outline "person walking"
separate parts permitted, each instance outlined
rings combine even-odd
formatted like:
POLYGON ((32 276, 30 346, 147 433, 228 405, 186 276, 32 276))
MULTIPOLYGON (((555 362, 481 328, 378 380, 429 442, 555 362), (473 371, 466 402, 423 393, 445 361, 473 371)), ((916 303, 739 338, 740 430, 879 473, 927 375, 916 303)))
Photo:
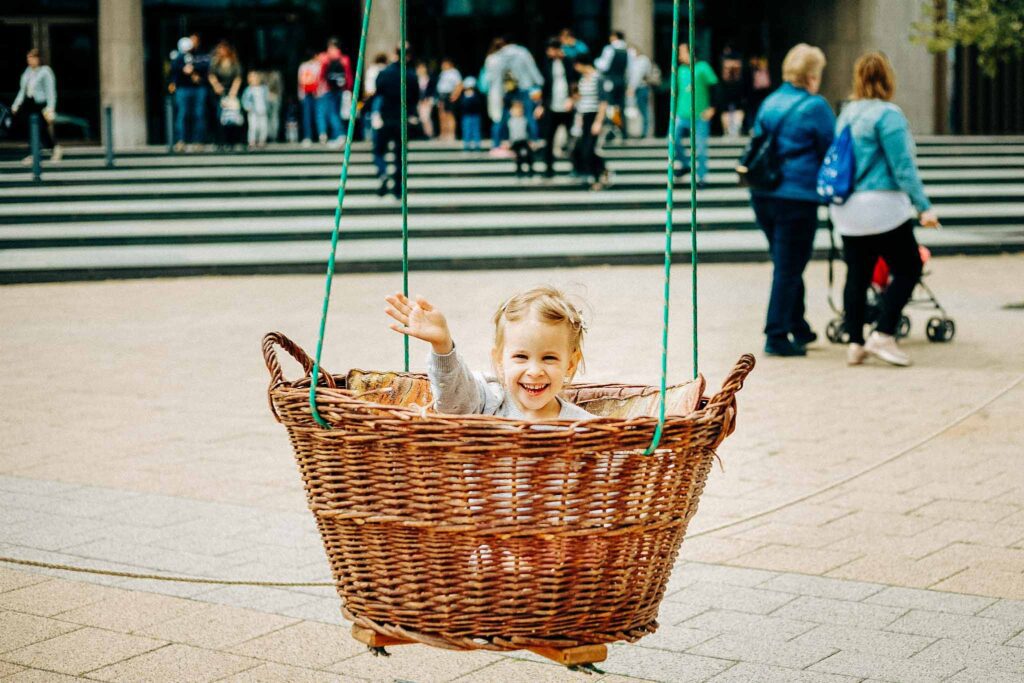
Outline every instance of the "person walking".
POLYGON ((636 49, 633 49, 627 81, 627 111, 634 105, 641 120, 641 137, 645 138, 649 136, 651 115, 650 104, 650 93, 652 87, 657 87, 661 85, 661 72, 648 56, 636 49))
POLYGON ((895 74, 887 57, 879 52, 870 52, 860 57, 854 65, 852 100, 843 108, 835 127, 837 134, 849 126, 856 169, 854 190, 844 203, 830 206, 831 219, 842 238, 847 275, 844 291, 844 327, 850 338, 847 360, 850 365, 860 365, 868 354, 894 365, 905 366, 912 364, 909 355, 897 345, 895 334, 902 312, 921 276, 922 263, 913 228, 916 218, 923 227, 939 228, 939 220, 928 199, 915 163, 915 147, 907 119, 899 107, 891 102, 895 89, 895 74), (863 334, 865 319, 865 297, 879 256, 885 260, 892 278, 881 297, 881 311, 875 328, 865 342, 863 334))
POLYGON ((603 159, 597 149, 598 140, 607 112, 607 103, 601 99, 600 76, 593 64, 593 59, 589 53, 582 53, 575 59, 575 67, 579 75, 575 106, 577 118, 574 128, 578 128, 579 134, 575 154, 576 172, 588 183, 590 191, 598 191, 603 189, 609 184, 610 176, 603 159))
POLYGON ((209 83, 218 99, 217 108, 217 116, 220 146, 229 148, 241 142, 237 137, 238 121, 241 117, 241 107, 238 99, 242 84, 242 67, 234 47, 227 41, 221 41, 216 46, 211 57, 209 73, 209 83))
MULTIPOLYGON (((40 118, 40 141, 42 149, 52 149, 51 162, 61 162, 63 154, 62 148, 56 142, 54 127, 57 99, 55 74, 50 67, 42 64, 39 49, 32 48, 26 54, 27 65, 20 78, 19 90, 10 110, 14 116, 20 114, 27 123, 32 114, 38 114, 40 118)), ((31 163, 33 158, 29 155, 23 162, 31 163)))
POLYGON ((589 48, 582 40, 578 39, 570 28, 563 28, 559 35, 559 38, 562 44, 562 51, 566 58, 574 62, 576 57, 581 54, 589 54, 589 48))
POLYGON ((375 97, 376 89, 376 81, 379 74, 388 64, 387 53, 378 53, 374 58, 372 63, 366 67, 363 80, 362 121, 363 139, 372 142, 373 136, 372 116, 374 112, 374 106, 377 101, 375 97))
POLYGON ((199 53, 199 35, 194 35, 179 39, 177 52, 171 63, 171 85, 173 89, 175 118, 174 127, 174 151, 181 152, 206 143, 207 98, 210 61, 208 56, 199 53))
POLYGON ((453 61, 449 58, 441 60, 441 70, 437 78, 436 89, 437 107, 439 123, 439 138, 444 141, 455 141, 456 123, 454 112, 454 104, 460 94, 462 79, 462 74, 455 66, 453 61))
POLYGON ((692 86, 696 94, 696 102, 695 111, 691 109, 691 76, 689 67, 691 56, 688 43, 680 43, 678 55, 679 64, 677 80, 675 141, 677 162, 673 171, 677 179, 691 172, 691 160, 689 152, 682 141, 690 136, 691 127, 695 127, 696 139, 696 168, 692 170, 696 175, 697 187, 704 187, 708 168, 708 149, 710 133, 710 124, 715 112, 712 97, 712 88, 718 83, 718 79, 712 67, 705 60, 698 61, 695 65, 695 82, 692 86))
POLYGON ((604 48, 600 56, 594 60, 594 65, 602 76, 601 81, 603 92, 603 98, 609 109, 609 118, 618 129, 623 139, 627 137, 625 114, 627 83, 627 78, 631 65, 632 58, 623 32, 616 30, 611 32, 608 43, 604 48))
POLYGON ((416 111, 423 134, 428 139, 434 138, 436 134, 433 115, 435 107, 436 85, 436 80, 432 75, 428 66, 423 60, 415 64, 415 72, 420 95, 416 111))
POLYGON ((502 148, 501 144, 504 137, 505 107, 504 62, 501 50, 506 44, 503 38, 499 37, 493 40, 489 48, 478 82, 478 86, 487 99, 487 111, 491 124, 491 156, 508 156, 507 151, 502 148))
POLYGON ((317 136, 316 123, 316 98, 321 86, 321 65, 319 60, 312 50, 306 50, 306 60, 300 64, 298 71, 298 98, 301 110, 302 132, 302 145, 307 148, 312 144, 312 140, 317 136))
MULTIPOLYGON (((399 49, 397 45, 390 57, 391 63, 377 75, 374 111, 372 115, 375 132, 373 146, 373 159, 380 182, 378 196, 384 196, 390 192, 397 199, 401 199, 401 169, 397 157, 400 152, 402 119, 401 114, 401 70, 399 49), (389 182, 386 157, 389 147, 394 147, 394 170, 389 182)), ((408 112, 416 112, 420 91, 415 72, 406 63, 405 67, 406 71, 406 99, 408 112)), ((407 47, 406 52, 407 60, 411 58, 412 51, 407 47)))
POLYGON ((540 120, 545 145, 543 158, 546 168, 544 178, 554 178, 554 156, 555 138, 559 128, 564 128, 568 132, 572 125, 573 113, 572 91, 575 85, 576 73, 571 61, 564 57, 561 40, 553 38, 548 41, 546 52, 546 58, 542 71, 544 82, 536 114, 540 120))
POLYGON ((770 132, 774 135, 777 157, 780 161, 781 183, 772 190, 751 189, 751 200, 757 221, 767 238, 773 266, 773 273, 765 329, 765 354, 777 356, 805 356, 805 346, 818 339, 805 319, 805 294, 803 272, 812 254, 814 238, 818 223, 819 198, 816 191, 817 172, 834 136, 835 117, 827 101, 818 94, 826 61, 824 53, 818 48, 802 43, 793 47, 785 57, 782 68, 785 83, 764 101, 755 118, 753 133, 770 132))
POLYGON ((325 51, 318 56, 321 69, 316 101, 316 115, 320 142, 340 147, 344 139, 344 132, 341 115, 343 93, 351 91, 353 80, 350 58, 341 51, 340 42, 337 38, 333 37, 328 40, 325 51))

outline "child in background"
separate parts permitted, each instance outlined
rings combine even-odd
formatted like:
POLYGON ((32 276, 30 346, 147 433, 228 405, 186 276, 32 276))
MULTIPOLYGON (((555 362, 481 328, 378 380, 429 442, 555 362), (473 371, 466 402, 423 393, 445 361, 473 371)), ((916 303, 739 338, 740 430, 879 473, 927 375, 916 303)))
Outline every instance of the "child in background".
POLYGON ((496 377, 471 372, 456 351, 445 316, 421 296, 414 303, 400 293, 385 298, 389 305, 385 312, 398 323, 389 325, 395 331, 430 343, 432 348, 428 363, 428 374, 437 412, 452 414, 480 414, 528 420, 574 420, 591 419, 595 416, 558 396, 582 364, 582 344, 585 327, 580 311, 558 290, 548 287, 539 287, 512 297, 499 308, 494 317, 495 333, 492 361, 496 377))
POLYGON ((266 146, 268 136, 269 118, 269 91, 260 74, 254 71, 249 71, 247 78, 248 84, 241 97, 241 105, 246 113, 248 121, 248 141, 249 149, 266 146))
POLYGON ((223 131, 225 148, 242 148, 245 121, 240 102, 238 98, 229 95, 221 98, 220 103, 220 121, 223 131))
POLYGON ((507 123, 510 149, 515 153, 517 178, 533 177, 533 151, 530 145, 528 122, 525 116, 525 109, 521 101, 516 100, 511 103, 509 117, 507 123))
POLYGON ((481 147, 481 127, 484 102, 483 96, 477 89, 477 79, 473 77, 468 77, 463 82, 462 91, 457 102, 457 108, 461 117, 461 126, 463 141, 463 147, 465 151, 479 151, 481 147))

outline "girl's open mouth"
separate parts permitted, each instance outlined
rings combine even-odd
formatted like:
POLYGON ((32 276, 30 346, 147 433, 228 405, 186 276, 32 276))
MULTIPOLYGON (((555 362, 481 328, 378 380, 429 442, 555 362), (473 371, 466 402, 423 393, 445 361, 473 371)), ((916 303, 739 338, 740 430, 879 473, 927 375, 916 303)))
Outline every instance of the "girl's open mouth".
POLYGON ((530 384, 520 383, 519 385, 529 396, 539 396, 546 390, 549 385, 547 384, 530 384))

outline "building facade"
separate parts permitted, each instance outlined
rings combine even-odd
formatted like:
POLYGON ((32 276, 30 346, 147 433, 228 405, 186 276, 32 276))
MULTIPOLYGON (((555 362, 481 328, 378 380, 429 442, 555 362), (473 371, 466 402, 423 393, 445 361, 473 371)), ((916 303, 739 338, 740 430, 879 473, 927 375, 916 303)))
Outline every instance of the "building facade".
MULTIPOLYGON (((0 102, 13 99, 28 47, 38 47, 57 73, 60 110, 89 122, 93 137, 98 137, 101 107, 112 107, 116 147, 164 142, 169 56, 179 37, 197 32, 208 49, 221 38, 234 42, 246 68, 281 70, 287 96, 295 92, 295 73, 307 49, 321 49, 328 36, 339 36, 346 52, 354 55, 358 46, 362 2, 358 0, 28 0, 3 4, 0 14, 0 102)), ((920 16, 921 0, 697 0, 697 54, 717 67, 718 57, 727 45, 746 55, 766 55, 778 84, 781 60, 790 46, 803 41, 823 47, 828 59, 821 93, 837 106, 850 92, 852 63, 864 50, 881 49, 891 57, 899 77, 896 99, 918 133, 953 132, 982 133, 1024 132, 1023 87, 1000 87, 1024 80, 1021 64, 1007 65, 996 79, 987 79, 971 64, 971 53, 960 50, 936 56, 909 41, 912 23, 920 16)), ((611 28, 622 30, 637 49, 653 57, 666 74, 671 66, 672 0, 408 0, 409 37, 416 55, 430 61, 451 56, 466 75, 478 72, 492 37, 510 35, 540 55, 547 37, 568 26, 594 50, 601 49, 611 28)), ((390 50, 399 40, 399 0, 374 0, 367 57, 390 50)), ((658 111, 667 112, 667 94, 660 95, 658 111)), ((685 11, 680 34, 687 36, 685 11)))

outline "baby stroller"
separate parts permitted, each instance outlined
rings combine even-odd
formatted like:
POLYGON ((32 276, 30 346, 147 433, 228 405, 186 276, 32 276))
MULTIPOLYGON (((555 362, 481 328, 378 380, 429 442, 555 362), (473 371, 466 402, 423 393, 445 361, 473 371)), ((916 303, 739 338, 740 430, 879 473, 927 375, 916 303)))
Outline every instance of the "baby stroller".
MULTIPOLYGON (((955 322, 948 315, 924 280, 929 273, 924 269, 915 289, 915 294, 907 304, 907 308, 923 308, 939 313, 929 318, 926 328, 927 339, 932 342, 947 342, 953 339, 956 329, 955 322)), ((834 282, 834 263, 837 253, 831 224, 829 231, 831 244, 828 257, 828 282, 829 286, 828 301, 830 307, 837 316, 828 322, 826 329, 826 336, 832 343, 845 344, 849 343, 849 335, 843 326, 843 312, 835 303, 832 295, 834 282)), ((874 270, 871 284, 868 290, 865 313, 865 322, 871 325, 876 324, 880 314, 881 296, 890 282, 889 267, 883 259, 879 257, 874 270)), ((908 336, 911 329, 911 322, 908 316, 902 314, 894 336, 901 338, 908 336)), ((920 255, 926 269, 932 255, 924 245, 919 245, 920 255)))

